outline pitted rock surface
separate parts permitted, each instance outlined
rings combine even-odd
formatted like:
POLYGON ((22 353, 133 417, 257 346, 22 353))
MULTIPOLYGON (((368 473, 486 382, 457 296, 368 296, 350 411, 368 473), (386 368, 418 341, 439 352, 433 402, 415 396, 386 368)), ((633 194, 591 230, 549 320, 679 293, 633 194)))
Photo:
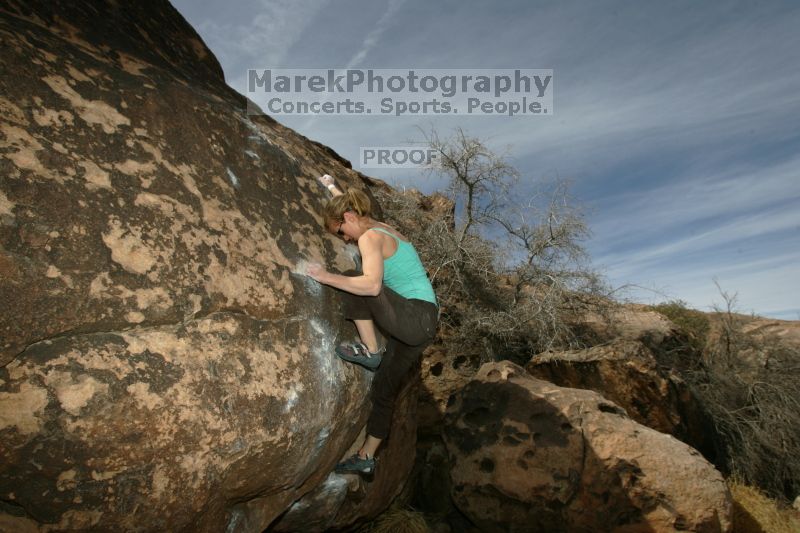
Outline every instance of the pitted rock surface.
MULTIPOLYGON (((342 271, 353 267, 353 252, 323 231, 320 211, 328 193, 314 178, 332 173, 344 187, 364 187, 360 178, 332 151, 264 117, 247 117, 245 99, 225 85, 219 64, 194 31, 167 2, 8 1, 0 7, 3 52, 0 61, 0 417, 0 525, 20 530, 261 531, 320 483, 355 440, 367 415, 370 374, 334 358, 335 339, 353 334, 342 321, 336 293, 299 274, 298 263, 315 260, 342 271)), ((413 447, 413 435, 398 430, 395 446, 413 447)))
POLYGON ((687 384, 674 373, 660 368, 650 349, 641 342, 632 340, 619 340, 607 344, 580 350, 544 352, 533 357, 525 369, 534 376, 563 387, 593 390, 624 408, 632 419, 658 431, 672 435, 702 452, 705 457, 713 462, 715 458, 713 427, 709 418, 687 384))
POLYGON ((447 413, 444 437, 451 460, 451 492, 455 505, 483 531, 666 531, 684 530, 714 532, 731 530, 731 499, 722 476, 694 450, 678 440, 632 421, 620 407, 591 391, 563 388, 530 376, 522 368, 509 362, 486 364, 455 398, 447 413))

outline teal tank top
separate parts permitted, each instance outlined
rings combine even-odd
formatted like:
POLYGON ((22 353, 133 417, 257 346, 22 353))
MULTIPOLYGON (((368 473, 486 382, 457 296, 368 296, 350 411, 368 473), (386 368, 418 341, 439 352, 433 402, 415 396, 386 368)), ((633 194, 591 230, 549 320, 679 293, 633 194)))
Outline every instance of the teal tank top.
POLYGON ((392 256, 384 260, 383 282, 388 287, 407 299, 421 299, 438 305, 435 294, 426 272, 416 251, 411 243, 402 240, 383 228, 376 227, 371 228, 393 237, 397 241, 398 247, 392 256))

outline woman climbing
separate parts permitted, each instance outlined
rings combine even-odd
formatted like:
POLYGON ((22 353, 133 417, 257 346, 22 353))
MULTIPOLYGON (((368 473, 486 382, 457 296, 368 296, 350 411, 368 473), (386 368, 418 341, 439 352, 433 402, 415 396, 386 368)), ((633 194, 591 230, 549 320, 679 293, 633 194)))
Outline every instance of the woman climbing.
POLYGON ((318 179, 334 194, 324 208, 324 221, 329 232, 339 236, 346 242, 356 241, 361 255, 362 269, 361 275, 347 276, 330 273, 319 265, 308 265, 307 274, 319 282, 341 290, 346 318, 354 321, 360 340, 339 345, 335 350, 339 357, 375 372, 371 390, 372 408, 367 424, 365 441, 357 453, 336 466, 336 472, 371 474, 375 467, 375 453, 383 439, 388 436, 394 402, 406 373, 417 363, 423 350, 434 339, 438 317, 438 305, 433 289, 417 253, 412 244, 395 229, 372 218, 370 201, 365 193, 351 188, 346 194, 337 188, 332 177, 326 175, 318 179), (375 324, 389 339, 384 346, 379 346, 375 324))

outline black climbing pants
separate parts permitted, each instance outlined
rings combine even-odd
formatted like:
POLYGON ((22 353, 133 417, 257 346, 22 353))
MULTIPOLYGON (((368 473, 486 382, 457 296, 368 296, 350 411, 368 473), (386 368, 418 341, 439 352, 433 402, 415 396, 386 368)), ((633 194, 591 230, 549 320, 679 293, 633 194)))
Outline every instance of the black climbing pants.
POLYGON ((438 320, 438 307, 433 303, 418 299, 407 299, 384 285, 377 296, 361 296, 341 291, 344 307, 345 318, 353 320, 363 320, 372 319, 384 334, 389 337, 386 351, 383 355, 382 363, 374 375, 371 392, 372 408, 367 424, 367 434, 382 439, 388 437, 394 403, 404 379, 411 368, 415 368, 423 351, 434 339, 438 320))

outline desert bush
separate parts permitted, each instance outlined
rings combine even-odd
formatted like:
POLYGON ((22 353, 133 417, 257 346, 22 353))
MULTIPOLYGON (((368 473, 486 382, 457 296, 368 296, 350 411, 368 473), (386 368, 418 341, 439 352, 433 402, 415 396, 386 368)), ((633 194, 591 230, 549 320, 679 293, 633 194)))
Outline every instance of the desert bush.
POLYGON ((764 369, 750 377, 742 377, 731 367, 715 365, 706 371, 694 373, 693 380, 703 403, 713 419, 718 433, 722 437, 727 470, 743 479, 749 484, 760 487, 773 497, 783 498, 794 497, 800 488, 800 461, 797 456, 797 451, 800 447, 800 402, 797 397, 800 381, 796 375, 789 375, 780 368, 764 369))
POLYGON ((660 313, 665 316, 683 331, 687 334, 689 343, 694 350, 699 354, 703 352, 705 348, 710 326, 708 316, 703 312, 689 308, 685 302, 681 300, 673 300, 668 302, 663 303, 650 307, 655 311, 660 313))
POLYGON ((800 397, 797 393, 800 388, 800 354, 788 348, 777 337, 764 334, 756 336, 745 332, 743 317, 735 312, 735 296, 720 290, 726 306, 717 309, 717 332, 712 331, 701 365, 684 373, 713 420, 720 439, 719 448, 725 464, 718 465, 747 484, 758 487, 774 498, 792 499, 800 492, 800 457, 796 454, 800 446, 800 397))

